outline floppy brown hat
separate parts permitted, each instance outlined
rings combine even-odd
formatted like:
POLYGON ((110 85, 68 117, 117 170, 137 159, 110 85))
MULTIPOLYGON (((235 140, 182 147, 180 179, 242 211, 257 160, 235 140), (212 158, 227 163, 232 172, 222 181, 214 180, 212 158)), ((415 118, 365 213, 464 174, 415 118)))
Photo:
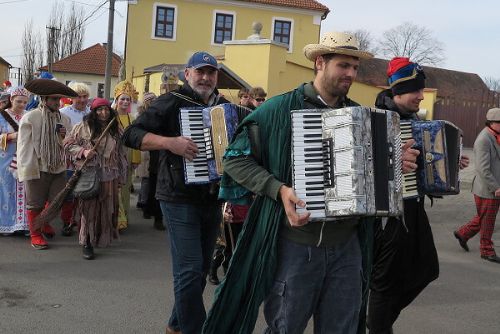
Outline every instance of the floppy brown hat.
POLYGON ((329 32, 324 34, 320 40, 319 44, 309 44, 305 46, 303 50, 306 57, 311 61, 315 61, 318 56, 326 54, 337 54, 346 55, 363 59, 368 59, 373 57, 373 54, 365 51, 359 50, 360 43, 355 36, 346 33, 338 32, 329 32))
POLYGON ((78 94, 73 90, 67 86, 55 80, 47 79, 35 79, 28 82, 25 86, 25 88, 32 93, 41 96, 49 96, 72 97, 78 97, 78 94))

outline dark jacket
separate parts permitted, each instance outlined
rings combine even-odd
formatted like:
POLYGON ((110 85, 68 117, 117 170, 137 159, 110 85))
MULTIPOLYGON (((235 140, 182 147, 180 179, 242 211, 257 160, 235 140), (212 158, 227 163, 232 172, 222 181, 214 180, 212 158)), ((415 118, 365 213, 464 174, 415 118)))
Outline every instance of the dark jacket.
MULTIPOLYGON (((144 136, 149 132, 158 135, 169 137, 173 137, 180 136, 179 110, 183 107, 203 106, 207 106, 198 95, 189 85, 185 84, 178 90, 162 95, 154 101, 152 105, 134 121, 132 125, 128 127, 123 135, 123 141, 126 146, 136 149, 140 148, 144 136)), ((157 199, 169 202, 200 204, 211 204, 217 202, 218 190, 218 186, 214 184, 198 185, 186 185, 184 175, 184 165, 182 157, 165 150, 159 152, 159 162, 158 177, 156 195, 157 199)), ((217 90, 214 93, 215 97, 210 105, 225 103, 229 103, 226 99, 219 97, 217 90)))
MULTIPOLYGON (((372 274, 371 288, 376 291, 383 292, 393 295, 399 295, 403 299, 407 296, 406 302, 402 303, 401 309, 411 302, 425 286, 439 276, 439 267, 437 254, 429 221, 425 211, 424 202, 424 197, 404 200, 404 220, 393 217, 389 218, 385 226, 379 221, 376 227, 375 236, 374 259, 372 274)), ((402 113, 395 104, 390 90, 385 90, 377 95, 376 108, 395 111, 399 113, 401 119, 417 119, 415 114, 402 113)))

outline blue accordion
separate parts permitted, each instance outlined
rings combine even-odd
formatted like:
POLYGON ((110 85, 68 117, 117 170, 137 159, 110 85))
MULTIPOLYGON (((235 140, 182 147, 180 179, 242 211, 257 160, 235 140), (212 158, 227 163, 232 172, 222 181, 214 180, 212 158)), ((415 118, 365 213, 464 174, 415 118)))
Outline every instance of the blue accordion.
POLYGON ((250 110, 244 107, 229 103, 205 108, 199 107, 181 108, 179 114, 181 129, 181 135, 192 138, 197 145, 199 150, 198 156, 192 161, 184 159, 184 172, 186 184, 203 184, 219 181, 223 172, 222 161, 225 151, 236 130, 239 120, 241 114, 247 114, 250 110))
POLYGON ((458 194, 460 190, 459 173, 459 166, 462 147, 462 131, 452 123, 441 120, 433 121, 401 121, 402 141, 412 138, 416 141, 414 148, 419 150, 420 154, 417 158, 418 167, 415 174, 410 173, 405 174, 405 178, 415 180, 416 184, 415 191, 404 194, 403 198, 408 198, 425 195, 434 195, 434 196, 458 194))

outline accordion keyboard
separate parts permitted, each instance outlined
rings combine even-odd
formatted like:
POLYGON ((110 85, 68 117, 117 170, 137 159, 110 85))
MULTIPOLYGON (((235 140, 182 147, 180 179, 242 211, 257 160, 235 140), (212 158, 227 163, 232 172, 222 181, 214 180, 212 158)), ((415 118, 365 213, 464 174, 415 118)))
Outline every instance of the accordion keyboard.
POLYGON ((293 113, 293 136, 292 149, 295 162, 293 174, 303 176, 294 178, 294 187, 297 197, 306 203, 306 208, 296 208, 297 213, 304 213, 306 210, 311 213, 311 218, 324 218, 325 212, 324 170, 323 161, 322 126, 321 113, 315 112, 309 113, 293 113))
MULTIPOLYGON (((408 173, 403 173, 403 199, 418 197, 417 176, 416 172, 412 172, 408 173)), ((408 140, 412 139, 412 127, 411 122, 407 121, 400 121, 401 135, 401 139, 403 146, 408 140)))
POLYGON ((202 110, 192 109, 180 109, 181 131, 182 136, 189 137, 195 142, 198 147, 199 152, 196 158, 191 161, 185 159, 185 173, 186 183, 209 183, 209 177, 206 150, 206 146, 204 138, 204 131, 202 110))

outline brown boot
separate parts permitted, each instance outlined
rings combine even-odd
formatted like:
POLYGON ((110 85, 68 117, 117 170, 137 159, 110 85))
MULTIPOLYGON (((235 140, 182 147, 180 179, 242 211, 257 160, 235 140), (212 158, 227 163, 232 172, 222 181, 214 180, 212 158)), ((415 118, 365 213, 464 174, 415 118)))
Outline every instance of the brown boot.
POLYGON ((31 242, 32 247, 38 250, 46 249, 48 248, 48 244, 47 243, 43 237, 40 229, 35 230, 34 228, 34 224, 33 223, 36 217, 40 214, 42 210, 27 210, 27 216, 29 225, 31 242))

